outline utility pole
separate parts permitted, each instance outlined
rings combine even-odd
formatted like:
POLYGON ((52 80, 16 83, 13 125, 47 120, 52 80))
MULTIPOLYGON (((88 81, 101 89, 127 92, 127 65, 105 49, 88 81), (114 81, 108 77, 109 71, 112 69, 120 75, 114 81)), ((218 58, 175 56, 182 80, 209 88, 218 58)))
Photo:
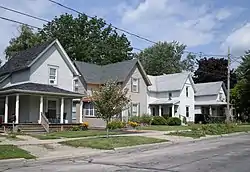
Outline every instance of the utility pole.
POLYGON ((230 47, 228 47, 228 64, 227 79, 227 111, 226 118, 226 122, 229 122, 231 118, 230 103, 230 59, 231 61, 230 57, 231 59, 230 55, 231 57, 230 51, 230 47))

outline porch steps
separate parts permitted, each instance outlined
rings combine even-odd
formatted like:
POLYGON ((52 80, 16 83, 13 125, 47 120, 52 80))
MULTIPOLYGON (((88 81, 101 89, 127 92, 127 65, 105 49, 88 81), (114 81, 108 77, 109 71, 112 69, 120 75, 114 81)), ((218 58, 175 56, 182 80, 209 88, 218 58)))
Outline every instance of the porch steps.
POLYGON ((21 132, 30 134, 35 133, 37 134, 42 133, 46 133, 46 131, 43 127, 42 125, 38 124, 20 124, 19 126, 18 124, 18 128, 22 131, 21 132))

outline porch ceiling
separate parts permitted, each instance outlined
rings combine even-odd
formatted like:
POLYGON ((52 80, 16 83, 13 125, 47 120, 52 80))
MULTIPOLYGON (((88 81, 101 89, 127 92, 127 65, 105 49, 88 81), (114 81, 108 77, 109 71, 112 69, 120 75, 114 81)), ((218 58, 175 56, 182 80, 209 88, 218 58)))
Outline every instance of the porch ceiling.
POLYGON ((153 105, 169 105, 176 104, 180 102, 181 101, 177 100, 171 99, 173 100, 167 99, 159 99, 161 100, 157 100, 151 103, 148 104, 153 105))
POLYGON ((17 93, 33 94, 46 95, 62 96, 75 98, 78 97, 83 97, 83 95, 75 92, 73 92, 66 90, 50 85, 41 84, 35 83, 25 83, 21 84, 15 85, 1 89, 0 90, 0 96, 1 94, 3 95, 17 93))

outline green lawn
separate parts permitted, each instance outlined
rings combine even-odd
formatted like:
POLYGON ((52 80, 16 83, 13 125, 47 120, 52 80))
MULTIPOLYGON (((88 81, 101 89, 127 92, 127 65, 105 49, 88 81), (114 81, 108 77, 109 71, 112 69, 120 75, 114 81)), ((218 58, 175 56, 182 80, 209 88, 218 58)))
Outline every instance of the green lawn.
POLYGON ((238 126, 235 130, 235 132, 249 132, 250 130, 250 125, 238 125, 238 126))
POLYGON ((147 137, 137 136, 126 136, 112 137, 112 136, 108 138, 94 138, 88 139, 74 140, 62 142, 60 143, 67 145, 75 147, 87 147, 99 149, 104 149, 109 150, 120 147, 132 146, 146 144, 158 143, 163 142, 167 142, 167 140, 151 138, 147 137))
POLYGON ((178 136, 187 137, 191 137, 195 139, 196 138, 204 137, 205 135, 204 134, 200 132, 188 131, 184 131, 180 132, 172 132, 164 135, 178 136))
MULTIPOLYGON (((42 135, 32 135, 35 137, 42 140, 51 139, 69 138, 71 138, 85 137, 96 136, 101 136, 106 135, 106 131, 104 130, 86 130, 84 131, 69 131, 55 132, 42 135)), ((109 132, 110 135, 123 134, 122 132, 109 132)))
POLYGON ((5 159, 20 158, 31 159, 35 158, 35 157, 27 152, 27 151, 20 149, 17 147, 13 145, 0 145, 0 159, 5 159))
POLYGON ((183 130, 187 130, 191 128, 188 126, 176 126, 160 125, 150 125, 152 126, 139 127, 139 129, 144 130, 151 130, 166 131, 174 131, 183 130))

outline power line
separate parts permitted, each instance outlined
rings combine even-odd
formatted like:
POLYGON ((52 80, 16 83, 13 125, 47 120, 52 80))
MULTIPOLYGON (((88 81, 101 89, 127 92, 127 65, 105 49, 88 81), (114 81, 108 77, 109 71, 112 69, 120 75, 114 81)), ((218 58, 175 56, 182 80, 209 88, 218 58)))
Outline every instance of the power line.
POLYGON ((29 17, 31 17, 31 18, 39 20, 45 22, 49 22, 51 21, 42 18, 31 15, 23 12, 17 11, 17 10, 6 7, 0 5, 0 8, 10 11, 16 13, 29 17))
POLYGON ((28 26, 33 28, 40 29, 42 29, 36 26, 31 25, 18 21, 11 19, 3 17, 0 16, 0 20, 1 19, 12 22, 17 23, 19 24, 28 26))
MULTIPOLYGON (((120 31, 128 34, 132 36, 134 36, 138 38, 154 44, 156 44, 158 43, 147 38, 141 36, 137 34, 131 32, 124 29, 122 29, 112 25, 105 22, 105 25, 111 26, 113 28, 120 31)), ((92 19, 96 18, 94 17, 93 17, 84 13, 79 11, 67 6, 53 0, 47 0, 62 7, 75 12, 82 15, 86 15, 88 17, 92 19)))

